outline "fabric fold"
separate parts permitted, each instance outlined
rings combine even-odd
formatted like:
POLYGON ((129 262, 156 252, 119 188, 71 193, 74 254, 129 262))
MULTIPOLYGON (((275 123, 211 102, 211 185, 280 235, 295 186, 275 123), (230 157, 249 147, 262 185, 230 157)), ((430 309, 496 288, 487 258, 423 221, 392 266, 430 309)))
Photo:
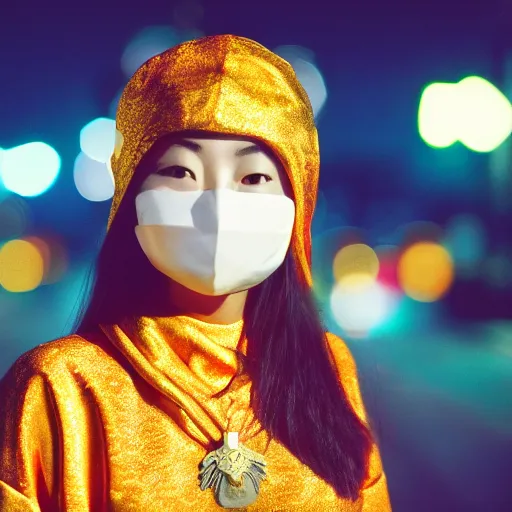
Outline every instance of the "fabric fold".
MULTIPOLYGON (((220 509, 211 492, 201 491, 198 478, 199 464, 212 447, 205 448, 208 438, 199 431, 200 422, 190 411, 186 412, 144 379, 100 331, 85 337, 71 336, 40 345, 20 358, 0 383, 0 415, 5 421, 0 433, 0 511, 28 511, 105 512, 115 510, 169 510, 214 512, 220 509), (97 467, 104 453, 106 468, 97 467), (91 475, 97 475, 97 479, 91 483, 91 475)), ((378 447, 374 446, 369 460, 368 475, 357 501, 340 498, 331 487, 264 430, 254 435, 244 424, 250 388, 247 378, 242 372, 215 398, 219 424, 228 425, 229 430, 247 432, 244 445, 265 457, 269 476, 262 484, 258 500, 246 510, 253 512, 276 510, 307 512, 312 510, 354 512, 389 512, 391 508, 378 447)), ((343 341, 330 334, 328 340, 342 385, 356 412, 365 419, 354 360, 343 341)), ((199 324, 191 319, 190 328, 201 339, 199 324)), ((223 343, 236 346, 236 335, 223 338, 223 343)), ((229 327, 219 327, 225 335, 229 327)))
POLYGON ((258 432, 261 428, 250 407, 251 383, 246 374, 237 375, 239 364, 236 352, 246 353, 247 341, 242 338, 243 320, 227 325, 207 323, 190 317, 180 315, 171 317, 142 317, 125 321, 118 325, 101 325, 102 331, 126 358, 141 377, 150 385, 178 407, 175 411, 176 418, 191 437, 204 446, 220 442, 224 432, 233 429, 240 432, 240 439, 244 440, 258 432))

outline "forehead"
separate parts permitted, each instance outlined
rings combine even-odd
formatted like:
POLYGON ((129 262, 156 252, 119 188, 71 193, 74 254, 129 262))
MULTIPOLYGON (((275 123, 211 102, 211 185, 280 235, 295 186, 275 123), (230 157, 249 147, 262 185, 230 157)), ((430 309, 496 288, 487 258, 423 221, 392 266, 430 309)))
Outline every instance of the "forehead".
POLYGON ((235 153, 241 149, 245 148, 252 147, 254 153, 259 152, 263 154, 266 152, 262 145, 248 139, 209 138, 187 137, 170 139, 161 146, 163 156, 168 153, 178 150, 191 151, 198 154, 221 153, 235 153))
POLYGON ((230 135, 212 135, 203 136, 181 136, 177 135, 166 137, 156 142, 151 151, 156 161, 161 161, 171 157, 178 152, 187 152, 194 153, 200 157, 242 157, 250 155, 259 155, 260 158, 270 159, 275 165, 279 166, 279 160, 273 152, 264 144, 249 137, 241 137, 230 135))
POLYGON ((181 139, 177 139, 182 141, 184 140, 192 142, 206 148, 214 146, 233 147, 241 147, 249 145, 256 145, 261 146, 258 142, 247 137, 204 137, 206 138, 198 137, 184 137, 181 139))

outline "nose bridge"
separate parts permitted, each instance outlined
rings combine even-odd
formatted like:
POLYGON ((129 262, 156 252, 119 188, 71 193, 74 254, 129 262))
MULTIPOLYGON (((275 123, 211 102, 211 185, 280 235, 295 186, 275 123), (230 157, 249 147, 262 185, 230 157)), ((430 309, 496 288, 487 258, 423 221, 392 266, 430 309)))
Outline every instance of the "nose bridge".
POLYGON ((217 233, 218 229, 218 221, 219 215, 218 211, 217 194, 211 192, 206 193, 202 193, 191 209, 191 213, 194 227, 198 229, 204 233, 213 234, 217 233))
POLYGON ((235 189, 235 171, 232 163, 229 159, 219 158, 209 163, 209 165, 205 167, 203 190, 221 189, 226 188, 231 189, 235 189))

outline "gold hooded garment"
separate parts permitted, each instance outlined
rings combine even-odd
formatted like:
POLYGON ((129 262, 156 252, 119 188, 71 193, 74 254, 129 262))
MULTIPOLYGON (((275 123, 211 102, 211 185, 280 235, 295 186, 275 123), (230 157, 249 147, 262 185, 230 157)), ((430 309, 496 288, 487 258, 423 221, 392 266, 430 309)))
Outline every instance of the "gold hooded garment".
MULTIPOLYGON (((201 492, 198 479, 199 464, 208 452, 220 446, 225 431, 239 431, 242 444, 265 457, 268 472, 255 503, 241 510, 296 512, 386 512, 391 510, 383 468, 376 444, 370 452, 366 479, 356 502, 344 499, 261 427, 250 406, 251 382, 246 373, 239 373, 236 351, 247 353, 242 320, 230 325, 211 324, 185 316, 128 318, 115 325, 101 325, 86 338, 72 335, 40 345, 20 357, 0 383, 0 512, 103 512, 220 511, 211 488, 201 492)), ((117 117, 118 138, 111 165, 116 185, 109 226, 140 160, 158 138, 170 132, 196 130, 248 136, 263 141, 280 158, 292 184, 297 208, 292 247, 304 281, 311 285, 310 254, 310 228, 316 196, 319 161, 316 129, 308 98, 287 63, 257 43, 241 37, 226 35, 203 38, 177 46, 151 59, 136 72, 122 94, 117 117)), ((367 423, 354 361, 343 341, 328 332, 326 346, 346 394, 356 414, 367 423)))

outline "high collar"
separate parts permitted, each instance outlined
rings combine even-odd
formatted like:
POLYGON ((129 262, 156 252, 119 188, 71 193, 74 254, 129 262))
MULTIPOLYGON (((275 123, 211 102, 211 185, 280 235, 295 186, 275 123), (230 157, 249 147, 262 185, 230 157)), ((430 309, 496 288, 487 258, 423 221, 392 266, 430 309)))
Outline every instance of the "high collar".
POLYGON ((167 317, 141 317, 127 320, 115 325, 100 325, 102 330, 113 344, 119 349, 140 376, 165 398, 177 406, 174 416, 188 433, 202 444, 207 445, 213 441, 221 441, 223 432, 230 430, 242 431, 245 421, 254 421, 249 405, 251 384, 246 374, 236 375, 240 364, 236 351, 246 354, 247 346, 246 339, 243 335, 243 320, 230 324, 212 324, 186 316, 167 317))

